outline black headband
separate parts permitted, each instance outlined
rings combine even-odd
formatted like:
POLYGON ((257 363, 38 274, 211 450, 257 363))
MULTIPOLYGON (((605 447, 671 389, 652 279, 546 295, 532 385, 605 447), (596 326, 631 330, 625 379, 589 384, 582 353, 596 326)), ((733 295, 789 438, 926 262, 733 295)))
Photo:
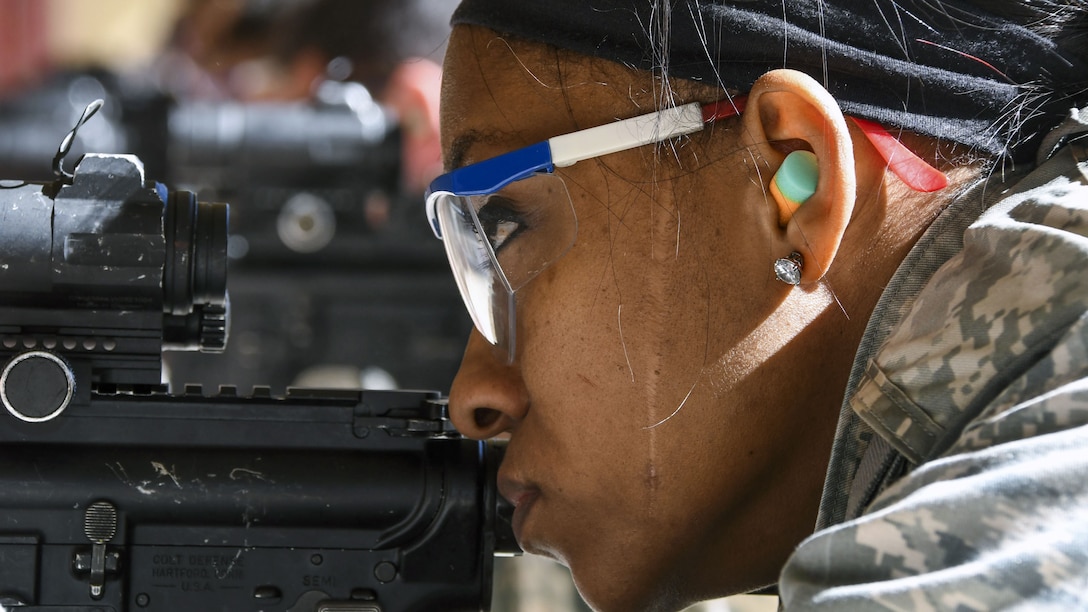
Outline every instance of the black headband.
POLYGON ((784 67, 804 71, 823 83, 846 113, 927 135, 966 144, 983 153, 1029 160, 1042 135, 1068 114, 1068 109, 1088 102, 1088 60, 1061 50, 1053 41, 963 0, 678 0, 665 3, 648 0, 463 0, 452 19, 453 24, 476 24, 499 32, 650 70, 662 70, 661 58, 655 56, 650 33, 663 21, 652 13, 656 4, 669 5, 667 74, 745 91, 766 71, 784 67))

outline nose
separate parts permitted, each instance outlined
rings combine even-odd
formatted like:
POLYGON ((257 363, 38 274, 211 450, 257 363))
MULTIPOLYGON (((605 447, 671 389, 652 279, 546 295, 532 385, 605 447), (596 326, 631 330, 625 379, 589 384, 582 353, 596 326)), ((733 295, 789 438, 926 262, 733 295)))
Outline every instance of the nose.
POLYGON ((454 425, 464 436, 475 439, 487 439, 515 428, 525 416, 529 403, 528 393, 517 364, 509 365, 499 357, 495 348, 473 329, 459 370, 451 386, 449 398, 449 415, 454 425))

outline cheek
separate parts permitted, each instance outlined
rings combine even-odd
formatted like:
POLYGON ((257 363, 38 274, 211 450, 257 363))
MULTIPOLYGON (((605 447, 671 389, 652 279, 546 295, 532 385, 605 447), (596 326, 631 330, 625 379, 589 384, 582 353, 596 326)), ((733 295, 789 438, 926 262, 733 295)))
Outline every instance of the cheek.
POLYGON ((630 211, 622 218, 612 214, 580 215, 578 240, 574 248, 522 291, 518 303, 519 334, 522 338, 524 372, 539 372, 541 362, 547 370, 562 369, 588 386, 632 395, 638 406, 651 425, 664 416, 657 413, 666 408, 671 411, 683 398, 706 363, 712 360, 707 353, 710 309, 710 279, 693 242, 661 258, 648 220, 630 211))
POLYGON ((735 396, 724 399, 709 378, 722 354, 749 331, 742 322, 759 315, 747 302, 770 303, 748 291, 747 298, 734 288, 753 284, 742 276, 752 262, 737 260, 754 247, 737 236, 736 226, 691 223, 671 228, 670 240, 662 240, 663 222, 652 214, 653 204, 644 200, 625 208, 578 207, 579 237, 573 249, 519 292, 518 314, 521 373, 531 400, 527 418, 515 433, 511 448, 533 466, 542 466, 545 494, 536 516, 536 534, 571 565, 582 588, 608 602, 618 584, 634 593, 667 580, 685 558, 698 558, 739 500, 749 499, 755 468, 752 421, 757 411, 738 408, 735 396))

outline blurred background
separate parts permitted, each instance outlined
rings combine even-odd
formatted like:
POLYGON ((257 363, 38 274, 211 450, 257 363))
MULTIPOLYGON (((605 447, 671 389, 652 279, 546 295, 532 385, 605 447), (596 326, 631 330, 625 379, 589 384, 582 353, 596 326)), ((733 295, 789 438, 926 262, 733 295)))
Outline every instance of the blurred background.
POLYGON ((60 141, 92 99, 105 99, 103 110, 79 131, 68 165, 84 152, 133 153, 143 160, 147 177, 231 206, 229 294, 233 316, 228 350, 220 355, 168 353, 165 358, 170 386, 232 384, 244 389, 263 384, 280 393, 288 386, 446 389, 456 369, 470 324, 449 274, 440 242, 434 239, 423 218, 421 199, 425 186, 440 169, 437 127, 438 86, 452 0, 149 0, 135 3, 118 0, 1 0, 0 29, 0 176, 50 181, 52 159, 60 141))
MULTIPOLYGON (((421 203, 426 184, 441 171, 437 121, 441 66, 454 0, 0 0, 0 177, 50 181, 56 148, 90 102, 101 97, 106 105, 79 133, 68 158, 70 167, 84 152, 131 153, 143 160, 147 178, 196 193, 199 200, 230 203, 229 288, 232 316, 228 349, 222 354, 166 353, 164 377, 175 390, 185 384, 252 386, 268 386, 277 394, 292 386, 366 388, 424 388, 447 392, 471 325, 448 270, 441 244, 428 230, 421 203)), ((564 568, 542 558, 497 559, 493 608, 498 612, 586 611, 564 568)), ((702 612, 775 610, 776 597, 741 597, 696 606, 702 612)))

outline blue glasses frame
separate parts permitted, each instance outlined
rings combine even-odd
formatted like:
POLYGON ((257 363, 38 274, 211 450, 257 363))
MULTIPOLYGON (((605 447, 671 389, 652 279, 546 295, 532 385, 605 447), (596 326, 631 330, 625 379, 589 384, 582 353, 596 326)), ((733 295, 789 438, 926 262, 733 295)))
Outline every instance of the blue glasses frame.
MULTIPOLYGON (((494 193, 513 183, 542 173, 551 174, 558 168, 572 165, 580 161, 663 141, 679 136, 699 132, 712 121, 742 114, 747 99, 739 97, 710 104, 691 103, 559 136, 453 170, 434 179, 426 192, 426 211, 429 223, 436 237, 442 240, 444 231, 437 208, 440 202, 456 202, 450 206, 462 206, 462 199, 494 193)), ((855 123, 888 164, 888 168, 909 186, 918 191, 935 191, 948 185, 945 176, 918 157, 878 124, 853 117, 855 123)), ((479 257, 466 257, 450 251, 474 243, 467 240, 457 240, 461 247, 453 247, 447 240, 447 254, 466 306, 473 317, 477 328, 493 345, 502 342, 490 336, 475 319, 482 314, 497 315, 497 307, 492 304, 476 304, 483 299, 478 292, 474 294, 466 288, 465 271, 458 269, 458 262, 479 261, 479 257)), ((487 252, 492 266, 508 286, 493 249, 485 241, 474 248, 487 252)), ((506 345, 508 362, 514 359, 512 331, 506 345)), ((510 306, 502 309, 508 311, 508 329, 514 330, 514 309, 510 306)), ((476 235, 484 235, 473 212, 476 235)), ((512 303, 512 291, 504 298, 512 303)), ((461 227, 453 231, 466 232, 461 227)))

